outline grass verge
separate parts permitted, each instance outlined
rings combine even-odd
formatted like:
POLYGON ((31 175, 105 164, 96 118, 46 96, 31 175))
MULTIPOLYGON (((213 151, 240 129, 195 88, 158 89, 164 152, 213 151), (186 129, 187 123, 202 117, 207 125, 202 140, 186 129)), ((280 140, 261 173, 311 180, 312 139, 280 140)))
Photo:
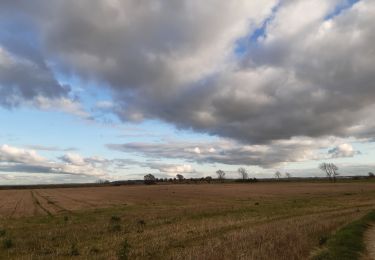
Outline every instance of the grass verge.
POLYGON ((323 249, 319 250, 312 258, 314 260, 353 260, 360 259, 361 253, 365 250, 364 233, 367 229, 371 222, 375 222, 375 210, 372 211, 360 219, 353 222, 345 226, 334 234, 327 240, 326 245, 323 249))

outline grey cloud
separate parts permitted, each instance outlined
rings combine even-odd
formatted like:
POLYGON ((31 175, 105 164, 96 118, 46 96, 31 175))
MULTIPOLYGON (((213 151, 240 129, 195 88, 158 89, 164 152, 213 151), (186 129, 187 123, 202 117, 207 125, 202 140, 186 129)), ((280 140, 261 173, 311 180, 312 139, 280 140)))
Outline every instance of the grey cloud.
MULTIPOLYGON (((335 146, 340 147, 342 153, 336 153, 336 158, 349 156, 350 145, 339 145, 342 140, 334 138, 324 138, 319 140, 308 138, 294 138, 290 140, 282 140, 274 141, 268 144, 258 145, 244 145, 240 143, 228 140, 223 140, 212 142, 197 142, 193 143, 185 142, 155 143, 140 143, 110 144, 106 146, 110 149, 121 151, 127 153, 134 153, 153 158, 166 159, 181 159, 191 163, 219 163, 231 165, 257 165, 266 168, 270 168, 279 166, 285 163, 325 159, 329 156, 320 150, 335 146)), ((332 158, 332 154, 330 154, 329 158, 332 158)))
POLYGON ((77 151, 78 149, 74 147, 63 148, 56 146, 52 146, 34 145, 26 145, 25 147, 28 149, 36 150, 41 151, 64 151, 68 152, 77 151))
POLYGON ((71 87, 58 83, 53 74, 44 63, 37 62, 24 56, 20 56, 16 53, 11 53, 0 45, 0 105, 8 107, 18 106, 20 103, 40 97, 53 98, 60 98, 66 96, 71 87))

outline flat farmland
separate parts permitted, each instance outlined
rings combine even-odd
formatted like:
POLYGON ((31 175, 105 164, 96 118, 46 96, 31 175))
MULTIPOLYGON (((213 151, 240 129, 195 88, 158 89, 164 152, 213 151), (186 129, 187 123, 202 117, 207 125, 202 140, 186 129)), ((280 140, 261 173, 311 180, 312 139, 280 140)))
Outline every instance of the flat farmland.
POLYGON ((11 241, 11 246, 0 251, 0 259, 64 259, 73 257, 79 259, 305 259, 333 232, 344 225, 362 216, 375 207, 375 182, 319 183, 293 182, 271 182, 251 184, 188 184, 119 186, 74 188, 0 190, 0 237, 3 241, 11 241))

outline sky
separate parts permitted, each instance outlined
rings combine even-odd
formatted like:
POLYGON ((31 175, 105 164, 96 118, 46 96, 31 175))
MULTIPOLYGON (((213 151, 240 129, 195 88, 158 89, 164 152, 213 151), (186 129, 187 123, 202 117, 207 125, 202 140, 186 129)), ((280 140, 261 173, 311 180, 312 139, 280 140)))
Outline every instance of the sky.
POLYGON ((276 171, 298 177, 325 175, 317 168, 321 162, 335 162, 341 175, 366 175, 375 168, 375 0, 238 0, 234 1, 216 0, 120 0, 18 0, 1 0, 0 6, 0 184, 26 184, 92 182, 103 180, 140 179, 149 172, 160 178, 170 178, 182 173, 186 178, 212 176, 220 169, 226 171, 229 178, 236 178, 238 167, 246 167, 250 177, 264 178, 272 177, 276 171))

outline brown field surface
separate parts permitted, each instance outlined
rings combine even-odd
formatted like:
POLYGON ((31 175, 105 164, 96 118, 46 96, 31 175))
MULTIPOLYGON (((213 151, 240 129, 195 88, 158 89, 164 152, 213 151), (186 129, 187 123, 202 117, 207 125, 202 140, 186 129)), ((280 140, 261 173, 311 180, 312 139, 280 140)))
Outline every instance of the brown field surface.
POLYGON ((375 207, 375 183, 371 182, 323 183, 273 182, 250 184, 180 184, 143 186, 145 185, 106 187, 6 190, 0 190, 0 238, 2 242, 0 253, 0 259, 63 259, 67 258, 86 259, 137 259, 307 259, 313 250, 323 243, 327 236, 340 227, 360 217, 375 207))

